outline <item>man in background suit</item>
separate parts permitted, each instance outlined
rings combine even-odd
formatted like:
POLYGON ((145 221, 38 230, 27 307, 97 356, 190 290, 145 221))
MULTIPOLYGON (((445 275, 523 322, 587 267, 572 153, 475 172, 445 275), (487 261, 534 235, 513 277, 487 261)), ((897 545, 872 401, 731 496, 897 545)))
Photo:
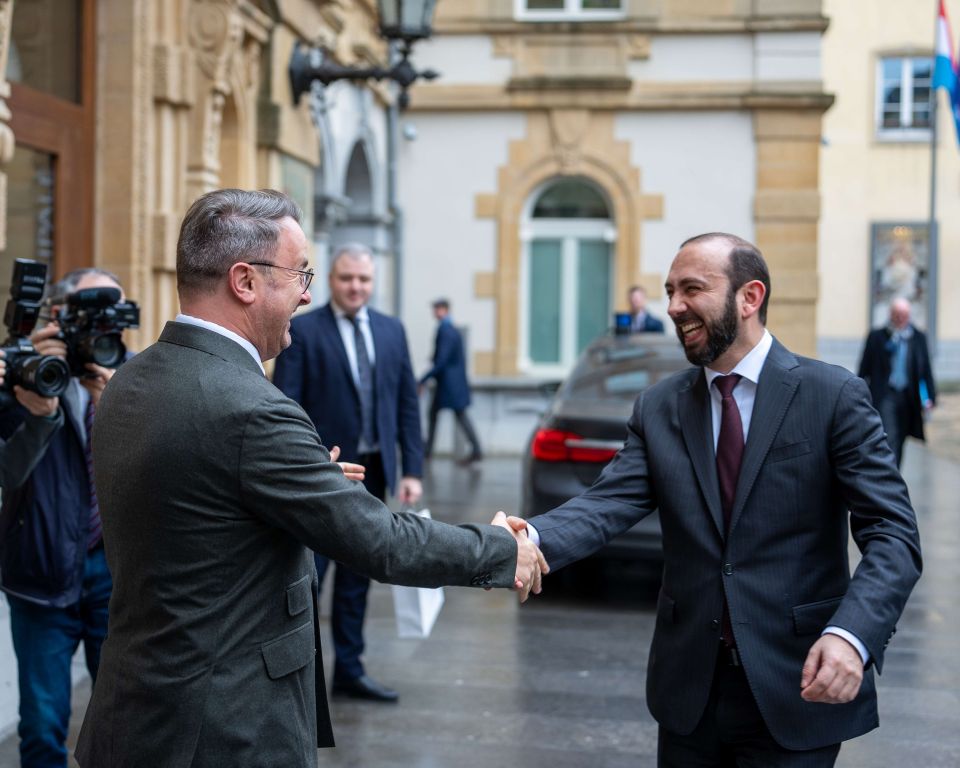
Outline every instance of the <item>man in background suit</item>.
POLYGON ((182 313, 165 327, 158 342, 121 367, 101 398, 93 445, 106 553, 114 581, 107 640, 75 754, 82 768, 194 768, 279 766, 301 768, 317 765, 317 746, 333 746, 322 672, 316 609, 316 570, 306 546, 379 580, 413 585, 516 586, 538 589, 539 560, 534 545, 495 526, 452 526, 411 515, 394 515, 335 464, 303 409, 266 380, 262 364, 290 344, 290 319, 297 307, 309 303, 308 243, 299 224, 300 210, 287 196, 271 191, 217 190, 194 201, 183 222, 177 248, 177 282, 182 313))
POLYGON ((628 300, 630 305, 631 325, 631 333, 647 332, 664 333, 664 325, 662 321, 649 313, 646 308, 647 296, 645 289, 637 284, 628 289, 628 300))
POLYGON ((426 446, 426 457, 432 454, 439 411, 443 409, 453 409, 459 425, 471 446, 471 453, 463 462, 470 463, 482 460, 482 452, 476 431, 466 411, 470 404, 471 394, 466 375, 466 364, 463 340, 461 334, 453 324, 449 315, 450 307, 447 299, 437 299, 432 305, 435 318, 438 322, 436 334, 432 368, 420 380, 420 390, 431 378, 437 382, 430 405, 426 446))
POLYGON ((892 301, 890 307, 890 323, 885 327, 875 329, 868 335, 861 360, 858 375, 866 381, 870 389, 874 405, 880 413, 889 444, 900 467, 905 439, 908 435, 924 441, 924 413, 935 406, 936 390, 925 334, 911 323, 911 306, 908 300, 899 298, 892 301))
MULTIPOLYGON (((387 490, 395 493, 401 505, 413 505, 420 499, 423 453, 418 402, 405 331, 400 321, 367 307, 374 287, 374 266, 371 251, 361 244, 347 244, 335 251, 328 278, 331 301, 318 310, 294 318, 291 325, 292 345, 277 358, 273 383, 306 410, 322 439, 340 447, 342 459, 365 466, 364 486, 378 499, 385 500, 387 490), (397 445, 401 449, 402 477, 397 477, 397 445)), ((340 563, 335 568, 331 622, 335 651, 333 693, 374 701, 396 702, 399 694, 366 674, 361 658, 364 648, 363 629, 370 579, 340 563)), ((321 583, 329 565, 328 559, 317 554, 316 565, 321 583)))
POLYGON ((764 329, 771 278, 756 246, 730 234, 715 233, 692 238, 682 245, 666 280, 670 316, 693 368, 651 386, 637 399, 624 446, 588 491, 531 522, 528 529, 554 570, 588 555, 659 507, 665 561, 647 677, 647 703, 660 725, 660 766, 832 766, 842 743, 878 725, 874 673, 882 670, 885 649, 922 566, 914 511, 863 381, 845 370, 791 354, 764 329), (849 573, 848 541, 850 531, 863 556, 852 579, 849 573))

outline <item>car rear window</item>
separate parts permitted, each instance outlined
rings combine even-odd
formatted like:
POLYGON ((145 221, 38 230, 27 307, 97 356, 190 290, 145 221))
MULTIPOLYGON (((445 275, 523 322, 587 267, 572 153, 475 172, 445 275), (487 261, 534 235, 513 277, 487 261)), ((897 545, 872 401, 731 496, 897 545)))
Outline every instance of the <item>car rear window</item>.
POLYGON ((582 361, 573 372, 564 387, 564 394, 571 397, 604 399, 612 397, 629 400, 633 400, 642 390, 688 366, 685 361, 659 358, 648 355, 636 356, 597 367, 589 360, 582 361))

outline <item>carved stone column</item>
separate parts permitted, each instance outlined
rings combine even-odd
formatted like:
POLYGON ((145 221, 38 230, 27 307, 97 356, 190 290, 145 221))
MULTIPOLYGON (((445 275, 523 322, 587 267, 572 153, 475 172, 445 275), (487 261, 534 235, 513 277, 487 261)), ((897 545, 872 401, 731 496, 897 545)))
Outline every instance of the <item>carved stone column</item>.
POLYGON ((230 67, 242 43, 243 25, 239 12, 240 0, 194 0, 189 9, 189 44, 194 53, 196 64, 196 98, 190 129, 190 139, 188 144, 187 193, 188 202, 220 185, 220 134, 224 105, 230 93, 230 67))
POLYGON ((189 44, 195 59, 195 101, 191 120, 187 176, 187 202, 211 189, 228 185, 246 187, 255 184, 257 92, 259 85, 260 55, 272 25, 271 19, 246 0, 193 0, 189 10, 189 44))

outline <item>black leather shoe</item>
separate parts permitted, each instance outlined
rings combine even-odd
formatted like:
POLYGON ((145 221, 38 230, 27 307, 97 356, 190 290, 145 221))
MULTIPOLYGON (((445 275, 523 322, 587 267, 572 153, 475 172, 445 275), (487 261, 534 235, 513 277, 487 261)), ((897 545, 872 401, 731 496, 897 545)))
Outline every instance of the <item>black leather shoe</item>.
POLYGON ((458 465, 463 466, 469 466, 472 464, 481 462, 483 459, 483 455, 480 453, 473 453, 468 456, 461 459, 457 461, 458 465))
POLYGON ((333 694, 342 695, 353 698, 384 702, 398 702, 399 694, 395 691, 384 686, 365 674, 359 677, 347 680, 335 680, 333 686, 333 694))

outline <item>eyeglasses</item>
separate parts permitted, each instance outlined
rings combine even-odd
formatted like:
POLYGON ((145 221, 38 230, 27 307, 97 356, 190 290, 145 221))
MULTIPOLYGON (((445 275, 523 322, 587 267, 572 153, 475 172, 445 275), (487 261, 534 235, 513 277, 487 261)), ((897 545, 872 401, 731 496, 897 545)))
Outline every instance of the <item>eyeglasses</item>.
POLYGON ((298 273, 299 279, 301 285, 302 291, 308 290, 313 278, 315 274, 314 270, 302 270, 290 268, 275 264, 263 262, 246 262, 253 266, 261 266, 279 268, 291 272, 298 273))

